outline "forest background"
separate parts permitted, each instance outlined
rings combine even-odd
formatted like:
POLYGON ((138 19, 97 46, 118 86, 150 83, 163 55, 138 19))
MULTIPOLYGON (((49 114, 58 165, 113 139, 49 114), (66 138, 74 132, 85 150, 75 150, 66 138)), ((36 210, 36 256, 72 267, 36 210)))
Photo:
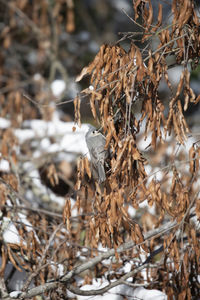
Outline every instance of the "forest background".
POLYGON ((0 247, 1 251, 0 290, 2 299, 80 299, 93 298, 138 299, 198 299, 200 286, 199 271, 199 222, 200 218, 199 143, 199 122, 200 78, 199 67, 200 47, 199 10, 198 1, 183 0, 161 1, 140 0, 128 1, 19 0, 11 1, 0 0, 0 39, 1 43, 0 62, 0 206, 0 247), (106 148, 110 153, 105 165, 107 181, 102 186, 92 176, 90 160, 84 138, 88 128, 88 122, 100 128, 106 139, 106 148))

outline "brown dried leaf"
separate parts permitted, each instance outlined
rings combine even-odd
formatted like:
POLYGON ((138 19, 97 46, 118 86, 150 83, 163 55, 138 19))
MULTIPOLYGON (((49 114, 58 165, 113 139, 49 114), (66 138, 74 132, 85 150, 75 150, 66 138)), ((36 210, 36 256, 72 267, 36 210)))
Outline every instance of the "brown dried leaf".
POLYGON ((89 178, 91 179, 92 174, 91 173, 90 165, 87 157, 85 158, 84 159, 84 167, 89 178))
POLYGON ((193 144, 189 151, 189 159, 190 169, 190 173, 193 174, 195 170, 195 163, 194 159, 196 154, 194 146, 194 144, 193 144))
POLYGON ((52 186, 55 186, 59 184, 59 180, 57 172, 54 164, 50 164, 47 169, 47 177, 49 180, 52 186))
POLYGON ((196 201, 196 209, 195 210, 197 218, 200 220, 200 199, 199 197, 196 201))
POLYGON ((93 116, 95 120, 97 116, 96 112, 95 101, 95 95, 93 94, 90 98, 90 103, 91 111, 93 115, 93 116))
POLYGON ((18 271, 22 272, 22 270, 16 263, 14 258, 13 257, 11 248, 8 246, 7 245, 8 255, 8 256, 10 260, 13 265, 18 271))
POLYGON ((119 166, 121 162, 122 157, 127 147, 129 140, 130 137, 128 136, 125 141, 122 150, 120 149, 118 149, 117 157, 115 162, 112 168, 112 172, 115 173, 119 166))
POLYGON ((74 0, 67 0, 68 6, 67 12, 67 16, 66 20, 67 18, 66 30, 69 34, 70 33, 74 32, 75 28, 74 12, 73 1, 74 0))
POLYGON ((7 255, 6 250, 4 245, 2 245, 1 248, 1 263, 0 272, 0 276, 3 276, 6 266, 7 260, 7 255))
POLYGON ((197 104, 200 100, 200 94, 196 99, 194 103, 195 104, 197 104))
POLYGON ((185 71, 183 71, 181 75, 179 83, 177 89, 175 98, 177 98, 181 93, 181 91, 183 86, 185 74, 185 71))
POLYGON ((156 27, 159 27, 162 23, 162 5, 163 4, 159 3, 158 19, 158 23, 157 23, 156 27))
POLYGON ((112 135, 118 144, 118 137, 117 136, 115 127, 113 117, 109 116, 107 120, 108 125, 110 130, 111 130, 112 135))
POLYGON ((138 68, 137 71, 137 79, 140 83, 143 79, 145 74, 144 72, 144 68, 145 70, 144 66, 141 53, 139 49, 137 47, 136 50, 136 64, 138 68))
POLYGON ((156 150, 156 146, 157 132, 155 128, 152 134, 151 143, 151 145, 154 151, 156 150))
POLYGON ((75 81, 77 82, 81 81, 82 78, 89 73, 90 73, 91 69, 88 67, 84 67, 80 74, 76 77, 75 81))
POLYGON ((141 0, 134 0, 133 3, 134 10, 135 14, 135 19, 136 21, 139 16, 138 11, 139 11, 139 7, 143 1, 141 0))
POLYGON ((80 96, 77 96, 74 100, 74 110, 75 118, 74 122, 78 124, 79 127, 81 127, 81 122, 80 109, 80 105, 81 101, 80 96))
MULTIPOLYGON (((79 75, 77 77, 75 81, 78 82, 86 75, 89 74, 87 75, 91 74, 95 67, 99 66, 98 65, 101 61, 103 57, 104 52, 106 47, 107 46, 103 45, 100 48, 100 50, 95 57, 92 63, 89 64, 89 66, 83 68, 83 69, 79 75)), ((100 72, 99 73, 100 75, 100 72)))
POLYGON ((67 230, 70 230, 71 226, 70 222, 71 212, 71 203, 70 198, 67 198, 65 202, 65 205, 63 209, 63 221, 64 225, 66 222, 67 228, 67 230))
POLYGON ((148 29, 152 23, 153 17, 153 8, 151 2, 151 1, 148 2, 149 6, 148 16, 147 23, 147 27, 146 28, 148 29))
MULTIPOLYGON (((137 161, 137 160, 141 160, 142 159, 141 155, 139 151, 136 147, 135 144, 132 148, 131 146, 131 149, 133 159, 137 161)), ((131 143, 129 144, 131 145, 131 143)))

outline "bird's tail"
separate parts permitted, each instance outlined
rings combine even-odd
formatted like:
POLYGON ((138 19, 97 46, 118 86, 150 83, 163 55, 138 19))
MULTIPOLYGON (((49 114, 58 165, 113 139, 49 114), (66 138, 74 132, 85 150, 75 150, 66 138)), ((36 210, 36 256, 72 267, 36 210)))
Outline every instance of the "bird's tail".
POLYGON ((104 168, 104 164, 103 166, 102 162, 98 162, 98 174, 99 180, 98 178, 99 183, 103 183, 106 179, 105 171, 104 168))

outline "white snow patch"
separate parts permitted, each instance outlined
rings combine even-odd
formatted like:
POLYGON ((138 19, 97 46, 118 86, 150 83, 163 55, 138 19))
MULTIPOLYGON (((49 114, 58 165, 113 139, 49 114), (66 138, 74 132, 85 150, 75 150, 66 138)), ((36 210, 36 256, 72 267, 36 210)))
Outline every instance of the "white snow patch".
POLYGON ((102 252, 107 252, 108 250, 109 249, 105 247, 104 248, 100 242, 98 245, 98 250, 102 252))
MULTIPOLYGON (((19 140, 20 143, 24 143, 26 140, 35 139, 35 147, 38 149, 32 154, 35 158, 40 156, 43 151, 48 147, 48 152, 56 152, 61 151, 73 153, 80 153, 84 155, 87 154, 88 151, 85 140, 85 135, 89 128, 88 124, 83 124, 80 129, 77 125, 75 132, 72 129, 75 123, 71 122, 66 123, 61 121, 55 116, 54 120, 50 122, 41 120, 37 120, 25 121, 23 124, 24 127, 29 127, 29 129, 22 129, 24 130, 19 129, 15 130, 15 134, 19 140), (48 137, 53 137, 57 141, 53 144, 49 145, 48 137)), ((74 160, 74 154, 69 157, 69 159, 74 160)))
POLYGON ((13 205, 10 199, 8 199, 7 198, 6 203, 8 207, 13 207, 13 205))
POLYGON ((129 262, 125 263, 125 265, 123 267, 124 272, 127 273, 131 271, 132 264, 129 262))
MULTIPOLYGON (((94 296, 77 296, 77 300, 92 300, 111 300, 109 299, 116 300, 123 300, 125 295, 127 297, 126 298, 130 300, 134 299, 153 300, 167 300, 167 296, 162 292, 154 289, 155 290, 148 290, 142 287, 140 288, 133 288, 129 286, 123 284, 115 287, 111 289, 106 293, 102 295, 94 296)), ((97 281, 93 279, 93 284, 91 285, 86 285, 82 287, 81 286, 81 290, 94 290, 96 291, 108 285, 110 283, 106 281, 102 282, 99 278, 97 281)))
POLYGON ((22 292, 20 291, 14 291, 12 292, 8 295, 12 298, 18 298, 18 295, 19 297, 22 292))
POLYGON ((133 292, 133 298, 135 297, 139 299, 148 300, 167 300, 167 295, 162 292, 158 290, 152 289, 153 290, 148 290, 142 287, 138 287, 140 288, 136 288, 133 292))
POLYGON ((135 217, 136 213, 136 209, 134 208, 130 205, 128 207, 128 214, 129 214, 131 218, 135 217))
MULTIPOLYGON (((72 198, 70 198, 71 206, 71 215, 72 217, 76 217, 78 214, 77 208, 75 207, 76 201, 72 198)), ((80 210, 80 213, 82 213, 82 207, 80 210)))
POLYGON ((49 150, 49 149, 51 145, 49 138, 43 138, 40 144, 41 150, 49 150))
POLYGON ((10 166, 8 160, 2 159, 0 159, 0 171, 7 172, 11 171, 10 170, 10 166))
POLYGON ((51 201, 52 201, 58 204, 63 207, 65 203, 65 198, 55 195, 53 192, 50 192, 49 194, 51 201))
MULTIPOLYGON (((147 136, 146 140, 144 140, 143 136, 142 138, 138 140, 138 147, 140 151, 145 151, 148 146, 150 145, 152 138, 151 134, 149 133, 147 136)), ((144 124, 146 123, 142 122, 142 126, 146 125, 144 124)))
POLYGON ((154 215, 156 214, 156 208, 154 203, 152 206, 149 206, 148 201, 146 200, 142 201, 144 202, 139 203, 139 207, 142 208, 147 208, 148 212, 154 215))
POLYGON ((13 223, 9 218, 5 217, 4 216, 2 223, 3 223, 2 225, 3 235, 3 239, 5 243, 10 243, 18 245, 20 245, 20 243, 22 240, 17 229, 13 223))
MULTIPOLYGON (((149 175, 152 173, 152 166, 148 164, 148 165, 143 166, 145 167, 145 170, 148 176, 149 175)), ((145 155, 144 154, 144 156, 145 156, 145 155)))
POLYGON ((33 139, 35 136, 34 131, 30 129, 15 129, 15 134, 21 144, 23 143, 27 140, 33 139))
POLYGON ((53 261, 49 263, 51 264, 50 265, 53 271, 59 276, 63 276, 64 274, 64 265, 60 264, 55 264, 55 262, 53 261))
POLYGON ((52 82, 51 85, 51 89, 54 96, 59 97, 64 91, 66 87, 66 83, 62 80, 56 80, 52 82))
POLYGON ((34 73, 33 79, 36 81, 40 81, 42 78, 41 74, 37 73, 35 75, 34 73))
POLYGON ((162 181, 163 177, 163 171, 160 170, 162 169, 157 167, 155 168, 154 169, 152 175, 153 176, 155 180, 160 181, 162 181))
POLYGON ((0 128, 3 129, 10 127, 11 123, 10 120, 8 120, 4 118, 0 117, 0 128))

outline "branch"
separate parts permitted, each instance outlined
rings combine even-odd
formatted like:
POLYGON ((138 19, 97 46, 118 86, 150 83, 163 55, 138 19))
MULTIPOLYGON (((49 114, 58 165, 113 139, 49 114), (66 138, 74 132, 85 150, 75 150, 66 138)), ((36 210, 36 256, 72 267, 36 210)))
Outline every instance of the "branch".
MULTIPOLYGON (((132 240, 120 246, 117 250, 111 249, 88 261, 70 271, 66 274, 57 278, 57 279, 50 281, 43 285, 38 286, 30 289, 26 292, 22 292, 17 299, 21 299, 30 298, 35 296, 49 291, 54 289, 61 283, 65 284, 71 280, 74 276, 79 274, 86 270, 91 268, 98 264, 98 263, 115 255, 115 252, 120 253, 145 243, 145 242, 153 237, 157 237, 162 235, 166 232, 170 230, 179 225, 176 221, 171 221, 158 228, 150 231, 144 235, 144 241, 141 243, 136 245, 132 240)), ((145 262, 137 268, 130 272, 124 275, 118 280, 113 282, 107 286, 102 289, 98 290, 98 293, 101 294, 105 292, 111 288, 123 283, 123 281, 130 277, 134 275, 139 271, 143 269, 148 263, 149 259, 147 258, 145 262)), ((70 285, 66 285, 73 293, 74 287, 70 285)), ((86 291, 81 291, 80 289, 80 293, 88 292, 86 291)), ((9 298, 3 297, 7 300, 9 298)), ((151 254, 151 258, 153 257, 151 254)), ((87 291, 90 293, 91 291, 87 291)), ((94 296, 94 291, 93 294, 94 296)))
POLYGON ((132 271, 124 275, 119 279, 109 284, 103 288, 99 289, 97 289, 89 290, 85 291, 73 286, 74 285, 67 285, 68 290, 73 293, 77 295, 90 296, 94 295, 98 295, 102 294, 106 292, 112 288, 121 284, 124 284, 124 281, 136 274, 144 268, 146 267, 147 263, 145 264, 143 264, 136 268, 132 271))

